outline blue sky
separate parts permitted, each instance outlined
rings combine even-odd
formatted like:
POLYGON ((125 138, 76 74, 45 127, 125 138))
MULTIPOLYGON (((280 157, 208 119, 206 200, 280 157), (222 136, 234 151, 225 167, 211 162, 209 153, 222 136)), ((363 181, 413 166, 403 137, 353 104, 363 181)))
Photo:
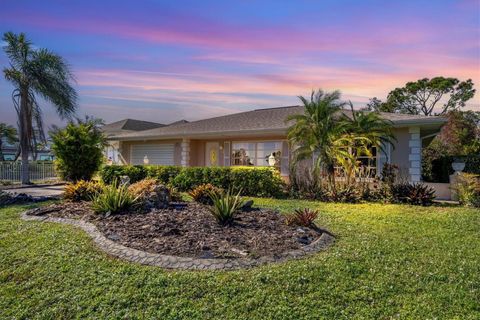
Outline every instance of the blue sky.
MULTIPOLYGON (((206 1, 55 1, 3 0, 0 15, 0 31, 25 32, 36 46, 48 48, 68 59, 77 80, 75 86, 79 93, 79 115, 88 114, 103 118, 108 122, 128 117, 167 123, 180 119, 192 120, 251 109, 296 104, 298 95, 306 95, 314 88, 329 90, 339 89, 358 106, 364 105, 371 97, 385 98, 389 91, 410 81, 425 77, 450 76, 465 80, 471 78, 479 90, 480 76, 480 1, 206 1)), ((15 117, 10 96, 13 87, 2 79, 0 83, 0 121, 14 123, 15 117)), ((50 105, 44 104, 46 123, 60 123, 50 105)), ((468 107, 479 111, 480 100, 478 94, 468 107)), ((8 62, 4 54, 0 52, 0 66, 6 66, 8 62)))

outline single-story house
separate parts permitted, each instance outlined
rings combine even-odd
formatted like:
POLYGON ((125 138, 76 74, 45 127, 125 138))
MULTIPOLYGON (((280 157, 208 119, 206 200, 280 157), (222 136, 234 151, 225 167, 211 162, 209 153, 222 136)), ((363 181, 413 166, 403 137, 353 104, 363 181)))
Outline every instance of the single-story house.
MULTIPOLYGON (((287 116, 304 112, 304 107, 300 106, 283 107, 255 110, 190 122, 182 121, 145 130, 119 130, 110 133, 106 130, 110 141, 114 142, 121 162, 127 164, 150 164, 192 166, 275 166, 279 168, 282 176, 288 176, 290 152, 286 137, 286 132, 291 123, 285 123, 287 116)), ((415 182, 421 180, 421 148, 427 146, 446 121, 444 117, 383 113, 383 117, 392 121, 397 141, 394 146, 387 146, 384 152, 374 151, 371 157, 361 160, 365 165, 369 167, 374 174, 378 174, 386 162, 398 165, 409 180, 415 182)), ((344 113, 348 116, 352 112, 345 109, 344 113)))
MULTIPOLYGON (((114 136, 120 134, 129 133, 148 130, 158 128, 165 126, 164 124, 153 122, 139 120, 133 119, 125 119, 111 123, 102 126, 102 130, 106 135, 107 137, 114 136)), ((109 145, 105 148, 104 152, 106 157, 110 163, 114 164, 118 164, 122 163, 121 157, 118 152, 119 146, 117 141, 110 141, 109 145)))

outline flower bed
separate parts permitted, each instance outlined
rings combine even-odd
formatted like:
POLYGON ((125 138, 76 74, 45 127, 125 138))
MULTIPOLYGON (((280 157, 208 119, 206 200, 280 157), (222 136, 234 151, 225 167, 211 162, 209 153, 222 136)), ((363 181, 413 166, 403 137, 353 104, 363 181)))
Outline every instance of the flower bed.
POLYGON ((262 262, 281 261, 293 257, 301 256, 319 250, 328 243, 323 241, 319 247, 318 241, 323 235, 331 240, 334 238, 325 231, 315 227, 302 227, 287 225, 284 216, 273 210, 261 209, 252 209, 240 212, 236 216, 232 225, 228 226, 219 225, 204 206, 196 203, 172 204, 168 209, 155 209, 147 213, 137 213, 133 212, 114 215, 107 217, 100 216, 92 211, 88 202, 82 202, 76 203, 66 202, 62 204, 56 204, 28 211, 27 215, 56 220, 61 223, 64 218, 93 224, 100 233, 107 239, 128 248, 135 249, 142 252, 168 256, 197 259, 206 259, 211 262, 216 260, 220 262, 236 260, 241 260, 239 267, 256 265, 255 259, 262 262))

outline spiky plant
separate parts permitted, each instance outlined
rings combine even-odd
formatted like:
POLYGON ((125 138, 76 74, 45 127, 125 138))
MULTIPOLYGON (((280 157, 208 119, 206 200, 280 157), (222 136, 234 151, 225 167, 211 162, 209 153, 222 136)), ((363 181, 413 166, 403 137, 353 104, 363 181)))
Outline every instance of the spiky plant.
POLYGON ((303 208, 305 209, 296 209, 293 214, 288 215, 286 219, 286 223, 289 225, 296 225, 304 227, 310 227, 314 226, 314 222, 317 218, 319 214, 318 210, 314 210, 307 208, 303 208))
POLYGON ((231 190, 220 193, 210 191, 209 194, 213 204, 208 209, 220 225, 227 225, 232 224, 235 213, 243 206, 244 202, 242 198, 240 197, 241 191, 237 194, 233 194, 231 190))
POLYGON ((128 185, 118 185, 117 181, 116 181, 110 185, 106 185, 101 192, 96 195, 93 199, 92 203, 92 207, 95 212, 105 214, 113 214, 118 213, 122 211, 131 207, 137 200, 128 190, 128 185))

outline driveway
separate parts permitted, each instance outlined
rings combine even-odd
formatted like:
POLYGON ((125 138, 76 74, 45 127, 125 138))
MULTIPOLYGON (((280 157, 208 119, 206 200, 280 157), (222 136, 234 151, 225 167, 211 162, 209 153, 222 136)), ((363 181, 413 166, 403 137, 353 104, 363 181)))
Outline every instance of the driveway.
POLYGON ((41 185, 22 187, 6 189, 2 190, 12 194, 17 194, 24 193, 33 197, 60 197, 63 193, 64 184, 58 185, 41 185))

